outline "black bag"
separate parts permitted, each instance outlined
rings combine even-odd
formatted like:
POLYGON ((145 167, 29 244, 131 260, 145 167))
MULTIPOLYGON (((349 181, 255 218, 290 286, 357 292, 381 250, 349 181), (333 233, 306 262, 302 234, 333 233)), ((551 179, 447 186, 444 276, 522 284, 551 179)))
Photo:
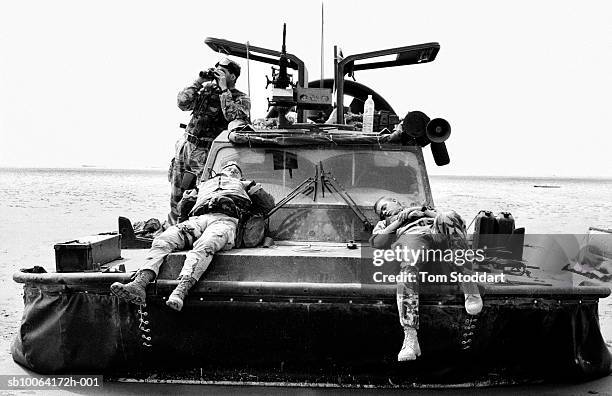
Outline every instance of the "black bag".
POLYGON ((268 230, 269 221, 266 216, 269 211, 274 208, 275 204, 273 196, 261 188, 259 190, 249 193, 250 198, 252 203, 248 211, 244 212, 240 219, 238 226, 236 241, 236 247, 254 247, 260 245, 263 241, 268 230))
POLYGON ((188 190, 183 193, 183 196, 176 207, 179 213, 178 223, 185 221, 189 219, 189 215, 195 204, 197 200, 197 194, 191 194, 192 190, 188 190))
POLYGON ((266 214, 272 209, 274 208, 275 204, 274 197, 270 194, 261 188, 255 192, 250 194, 250 196, 252 203, 252 209, 255 213, 266 214))
POLYGON ((268 220, 261 214, 246 215, 239 223, 238 226, 236 238, 236 247, 239 248, 243 247, 248 248, 258 246, 264 239, 268 229, 268 220))

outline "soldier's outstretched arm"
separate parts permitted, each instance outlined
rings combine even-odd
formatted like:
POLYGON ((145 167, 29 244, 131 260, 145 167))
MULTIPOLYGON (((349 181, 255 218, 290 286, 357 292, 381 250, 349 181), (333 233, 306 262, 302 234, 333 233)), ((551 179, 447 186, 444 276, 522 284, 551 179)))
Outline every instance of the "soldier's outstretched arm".
POLYGON ((177 105, 181 110, 186 111, 193 110, 195 102, 200 90, 203 88, 203 78, 198 77, 191 85, 187 87, 180 91, 177 97, 177 105))
POLYGON ((250 98, 246 95, 240 96, 235 99, 233 99, 231 92, 227 90, 220 95, 221 108, 225 119, 229 122, 236 120, 242 120, 250 124, 250 111, 251 105, 250 98))

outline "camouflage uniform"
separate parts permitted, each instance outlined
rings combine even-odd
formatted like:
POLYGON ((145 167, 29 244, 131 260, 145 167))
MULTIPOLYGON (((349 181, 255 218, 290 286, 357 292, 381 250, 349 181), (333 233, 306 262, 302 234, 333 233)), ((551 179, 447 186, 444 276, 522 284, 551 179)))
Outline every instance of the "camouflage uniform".
POLYGON ((250 100, 247 95, 236 89, 230 89, 222 92, 217 85, 209 83, 202 85, 198 80, 178 94, 177 102, 180 109, 185 111, 192 110, 192 118, 187 126, 184 138, 176 142, 175 149, 175 156, 170 166, 168 177, 171 184, 171 210, 168 216, 169 224, 176 224, 179 216, 177 206, 182 197, 184 191, 181 187, 183 176, 186 170, 196 174, 198 184, 201 180, 210 143, 218 134, 227 128, 229 123, 236 120, 250 122, 250 100))
POLYGON ((173 251, 190 249, 187 253, 180 275, 188 275, 197 281, 207 269, 215 253, 222 250, 231 250, 235 244, 238 221, 237 217, 213 210, 204 213, 197 210, 207 202, 218 197, 230 197, 235 200, 239 199, 251 202, 252 196, 261 191, 261 184, 230 178, 222 173, 213 178, 205 181, 199 185, 198 202, 194 208, 193 216, 187 220, 171 227, 155 238, 143 264, 138 271, 151 270, 157 275, 165 257, 173 251))
MULTIPOLYGON (((434 234, 443 235, 448 242, 451 249, 467 249, 467 235, 465 221, 454 211, 444 212, 440 213, 434 218, 424 218, 408 227, 398 229, 398 238, 391 247, 393 249, 397 246, 417 246, 417 250, 423 246, 427 247, 428 241, 418 237, 434 234)), ((418 263, 402 262, 400 272, 404 279, 409 279, 408 275, 412 273, 417 282, 398 282, 396 296, 400 323, 404 328, 409 327, 419 329, 419 313, 418 274, 418 263)), ((374 235, 380 234, 394 219, 379 221, 373 231, 374 235)), ((477 287, 470 283, 463 283, 462 287, 466 293, 478 293, 477 287)))
POLYGON ((153 240, 152 246, 147 255, 145 263, 138 271, 151 270, 157 276, 166 256, 172 252, 186 249, 190 249, 187 253, 180 275, 188 275, 197 280, 201 277, 208 267, 215 253, 222 250, 230 250, 234 247, 238 219, 221 213, 208 213, 199 216, 195 216, 186 221, 169 228, 153 240))

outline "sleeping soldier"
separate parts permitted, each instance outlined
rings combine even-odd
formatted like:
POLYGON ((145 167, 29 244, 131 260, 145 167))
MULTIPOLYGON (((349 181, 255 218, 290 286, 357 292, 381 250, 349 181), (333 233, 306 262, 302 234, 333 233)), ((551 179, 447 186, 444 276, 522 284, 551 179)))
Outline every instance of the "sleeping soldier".
MULTIPOLYGON (((416 207, 407 207, 394 198, 382 197, 374 203, 374 210, 381 219, 374 228, 370 242, 372 247, 379 249, 399 246, 411 248, 417 250, 423 248, 436 248, 443 249, 445 244, 447 248, 455 250, 464 250, 468 248, 465 221, 454 211, 439 213, 430 208, 420 206, 416 207)), ((398 282, 396 295, 400 323, 404 331, 404 341, 398 356, 398 361, 415 360, 421 353, 417 337, 417 332, 419 325, 419 314, 418 271, 424 262, 421 258, 416 262, 401 262, 400 279, 411 279, 409 273, 416 282, 398 282)), ((461 284, 465 298, 465 308, 468 314, 475 315, 482 311, 483 303, 476 284, 465 282, 461 284)))
POLYGON ((111 285, 111 291, 119 297, 130 302, 142 305, 146 301, 146 285, 155 279, 166 256, 173 251, 189 248, 179 278, 180 282, 169 297, 166 304, 179 312, 183 306, 183 301, 188 292, 197 282, 209 266, 215 253, 221 250, 228 250, 234 248, 239 219, 249 213, 261 213, 269 211, 275 205, 272 196, 263 190, 260 184, 242 179, 242 172, 236 161, 229 161, 216 176, 200 184, 197 199, 190 213, 189 219, 169 228, 154 239, 145 261, 136 273, 133 280, 126 284, 116 282, 111 285))

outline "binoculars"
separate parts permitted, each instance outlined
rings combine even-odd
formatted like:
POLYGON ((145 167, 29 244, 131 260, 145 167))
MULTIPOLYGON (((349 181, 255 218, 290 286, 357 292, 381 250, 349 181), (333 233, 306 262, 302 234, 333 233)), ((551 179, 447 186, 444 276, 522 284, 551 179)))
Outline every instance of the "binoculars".
POLYGON ((213 80, 216 78, 215 69, 213 68, 211 68, 205 71, 200 71, 199 73, 199 77, 208 80, 213 80))

